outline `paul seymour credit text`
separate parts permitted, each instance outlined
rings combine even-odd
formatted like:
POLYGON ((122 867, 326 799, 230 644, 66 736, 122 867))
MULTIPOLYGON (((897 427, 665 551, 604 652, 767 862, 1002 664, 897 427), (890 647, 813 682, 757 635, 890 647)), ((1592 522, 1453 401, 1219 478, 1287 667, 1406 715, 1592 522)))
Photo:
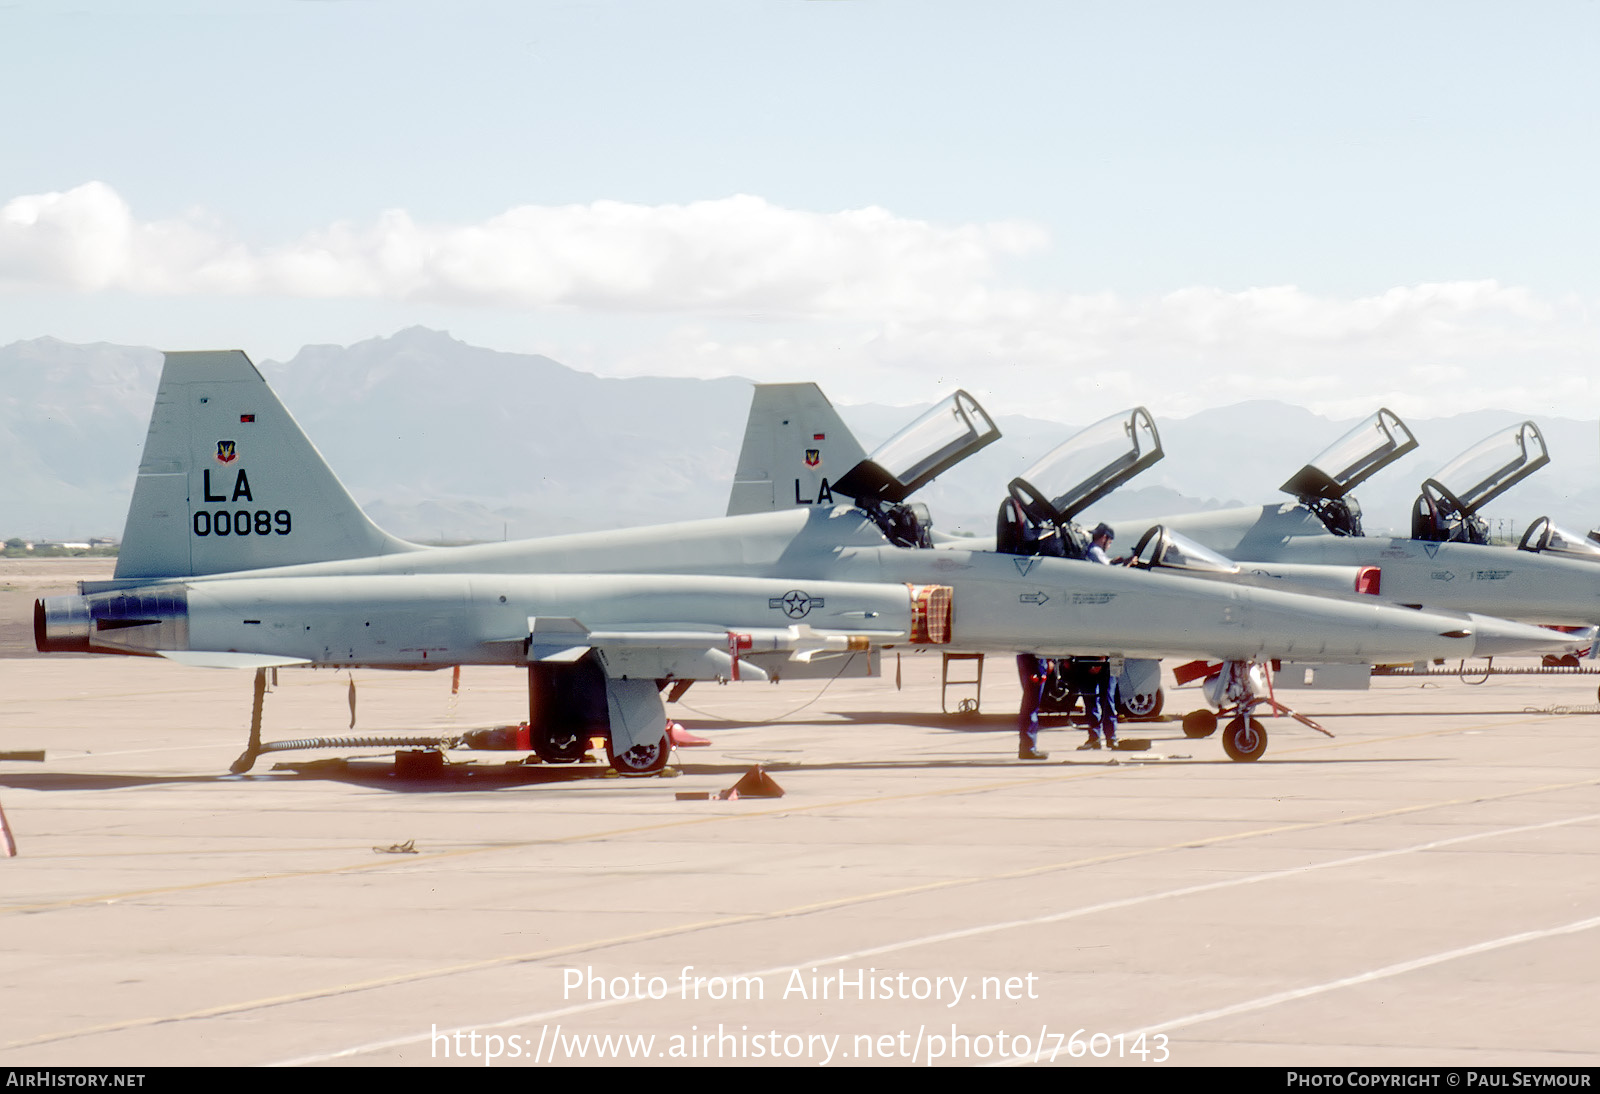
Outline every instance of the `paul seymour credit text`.
POLYGON ((1495 1088, 1554 1088, 1561 1087, 1590 1088, 1593 1076, 1585 1071, 1564 1068, 1548 1069, 1418 1069, 1392 1070, 1366 1068, 1346 1071, 1326 1070, 1303 1071, 1290 1069, 1285 1075, 1285 1086, 1293 1088, 1457 1088, 1468 1090, 1495 1088))

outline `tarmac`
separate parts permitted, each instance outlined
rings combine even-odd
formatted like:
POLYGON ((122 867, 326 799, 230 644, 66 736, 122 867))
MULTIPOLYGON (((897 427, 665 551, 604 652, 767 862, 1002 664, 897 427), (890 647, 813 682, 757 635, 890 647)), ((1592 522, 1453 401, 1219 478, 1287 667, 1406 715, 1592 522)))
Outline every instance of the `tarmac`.
MULTIPOLYGON (((1267 718, 1270 746, 1259 763, 1229 762, 1217 737, 1188 740, 1175 720, 1124 725, 1147 752, 1076 752, 1083 734, 1054 719, 1040 737, 1048 762, 1016 761, 1017 676, 1006 658, 987 662, 980 714, 942 714, 937 656, 887 657, 882 679, 694 686, 670 711, 710 746, 678 749, 668 778, 608 778, 603 764, 523 765, 520 754, 458 752, 436 777, 399 778, 392 748, 354 747, 262 757, 248 776, 227 774, 246 741, 252 674, 182 667, 159 659, 32 654, 31 601, 106 565, 0 561, 0 799, 18 854, 0 860, 0 1066, 665 1064, 1579 1067, 1600 1064, 1600 722, 1594 676, 1373 681, 1372 690, 1280 692, 1337 736, 1267 718), (785 796, 715 798, 760 764, 785 796)), ((353 729, 349 673, 283 670, 265 702, 265 738, 449 734, 526 717, 526 677, 512 669, 466 668, 453 695, 450 673, 357 672, 353 729)), ((1168 715, 1202 705, 1168 678, 1168 715)))

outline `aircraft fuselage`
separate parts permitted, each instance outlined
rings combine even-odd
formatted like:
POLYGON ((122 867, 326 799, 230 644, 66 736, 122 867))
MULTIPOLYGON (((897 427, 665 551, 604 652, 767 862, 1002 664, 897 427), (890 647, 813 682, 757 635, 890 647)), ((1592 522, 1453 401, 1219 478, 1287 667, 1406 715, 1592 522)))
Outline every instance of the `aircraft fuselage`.
MULTIPOLYGON (((921 550, 889 546, 874 524, 856 509, 795 510, 516 543, 434 549, 186 579, 162 584, 111 582, 85 588, 94 600, 174 587, 185 589, 184 646, 174 646, 176 632, 150 631, 155 647, 285 656, 318 664, 423 665, 523 662, 530 617, 572 617, 597 630, 614 621, 649 627, 705 625, 733 629, 801 623, 838 630, 905 631, 906 586, 948 586, 954 592, 949 648, 1004 653, 1217 657, 1242 660, 1270 657, 1362 662, 1484 655, 1498 641, 1493 621, 1456 621, 1399 609, 1367 598, 1317 600, 1314 620, 1304 598, 1273 589, 1201 581, 1080 561, 951 549, 921 550)), ((45 609, 66 620, 72 598, 52 598, 45 609)), ((111 630, 105 643, 126 644, 135 636, 111 630)))
POLYGON ((1471 612, 1542 624, 1582 626, 1600 624, 1600 568, 1588 563, 1502 547, 1463 543, 1439 543, 1401 538, 1336 536, 1311 528, 1316 519, 1296 506, 1270 506, 1163 518, 1159 522, 1218 551, 1248 570, 1251 562, 1379 567, 1382 598, 1396 603, 1471 612))

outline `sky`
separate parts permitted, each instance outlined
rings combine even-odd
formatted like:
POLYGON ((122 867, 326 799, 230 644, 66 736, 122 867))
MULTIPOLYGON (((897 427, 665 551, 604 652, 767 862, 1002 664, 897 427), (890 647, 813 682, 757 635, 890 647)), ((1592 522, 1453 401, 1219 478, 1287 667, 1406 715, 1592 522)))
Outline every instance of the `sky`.
POLYGON ((288 359, 304 344, 348 344, 421 324, 492 349, 539 353, 599 375, 743 376, 756 380, 817 380, 837 402, 925 403, 964 386, 993 411, 1084 422, 1140 402, 1162 417, 1263 397, 1349 418, 1384 404, 1415 418, 1494 408, 1579 418, 1600 415, 1600 64, 1600 3, 1360 2, 942 2, 938 0, 453 0, 12 0, 0 4, 0 100, 10 105, 0 163, 0 344, 41 337, 182 349, 243 348, 257 359, 288 359))

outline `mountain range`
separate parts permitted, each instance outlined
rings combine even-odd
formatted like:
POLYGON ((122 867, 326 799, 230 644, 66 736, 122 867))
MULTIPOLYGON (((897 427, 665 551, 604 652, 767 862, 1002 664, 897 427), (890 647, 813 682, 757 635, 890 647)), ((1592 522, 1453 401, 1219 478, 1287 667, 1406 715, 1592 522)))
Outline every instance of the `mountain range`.
MULTIPOLYGON (((430 542, 514 538, 717 516, 724 512, 752 387, 741 379, 600 378, 543 357, 473 347, 435 330, 413 328, 350 346, 307 346, 287 362, 256 363, 352 492, 380 525, 401 536, 430 542)), ((161 366, 161 352, 150 348, 71 344, 45 338, 0 347, 0 537, 73 539, 120 534, 161 366)), ((1091 518, 1115 522, 1227 505, 1287 500, 1277 486, 1354 424, 1277 402, 1248 402, 1158 422, 1167 458, 1097 507, 1091 518)), ((1006 482, 1084 424, 998 415, 1003 438, 919 493, 944 531, 988 534, 1006 482)), ((1581 532, 1600 522, 1600 481, 1594 420, 1542 419, 1553 462, 1490 509, 1508 532, 1544 514, 1581 532)), ((1369 534, 1405 530, 1420 482, 1469 445, 1524 418, 1513 410, 1487 410, 1444 418, 1407 420, 1423 447, 1359 489, 1369 534)), ((925 404, 839 406, 841 415, 868 451, 922 411, 925 404)), ((1126 526, 1117 546, 1130 547, 1142 528, 1126 526)))

